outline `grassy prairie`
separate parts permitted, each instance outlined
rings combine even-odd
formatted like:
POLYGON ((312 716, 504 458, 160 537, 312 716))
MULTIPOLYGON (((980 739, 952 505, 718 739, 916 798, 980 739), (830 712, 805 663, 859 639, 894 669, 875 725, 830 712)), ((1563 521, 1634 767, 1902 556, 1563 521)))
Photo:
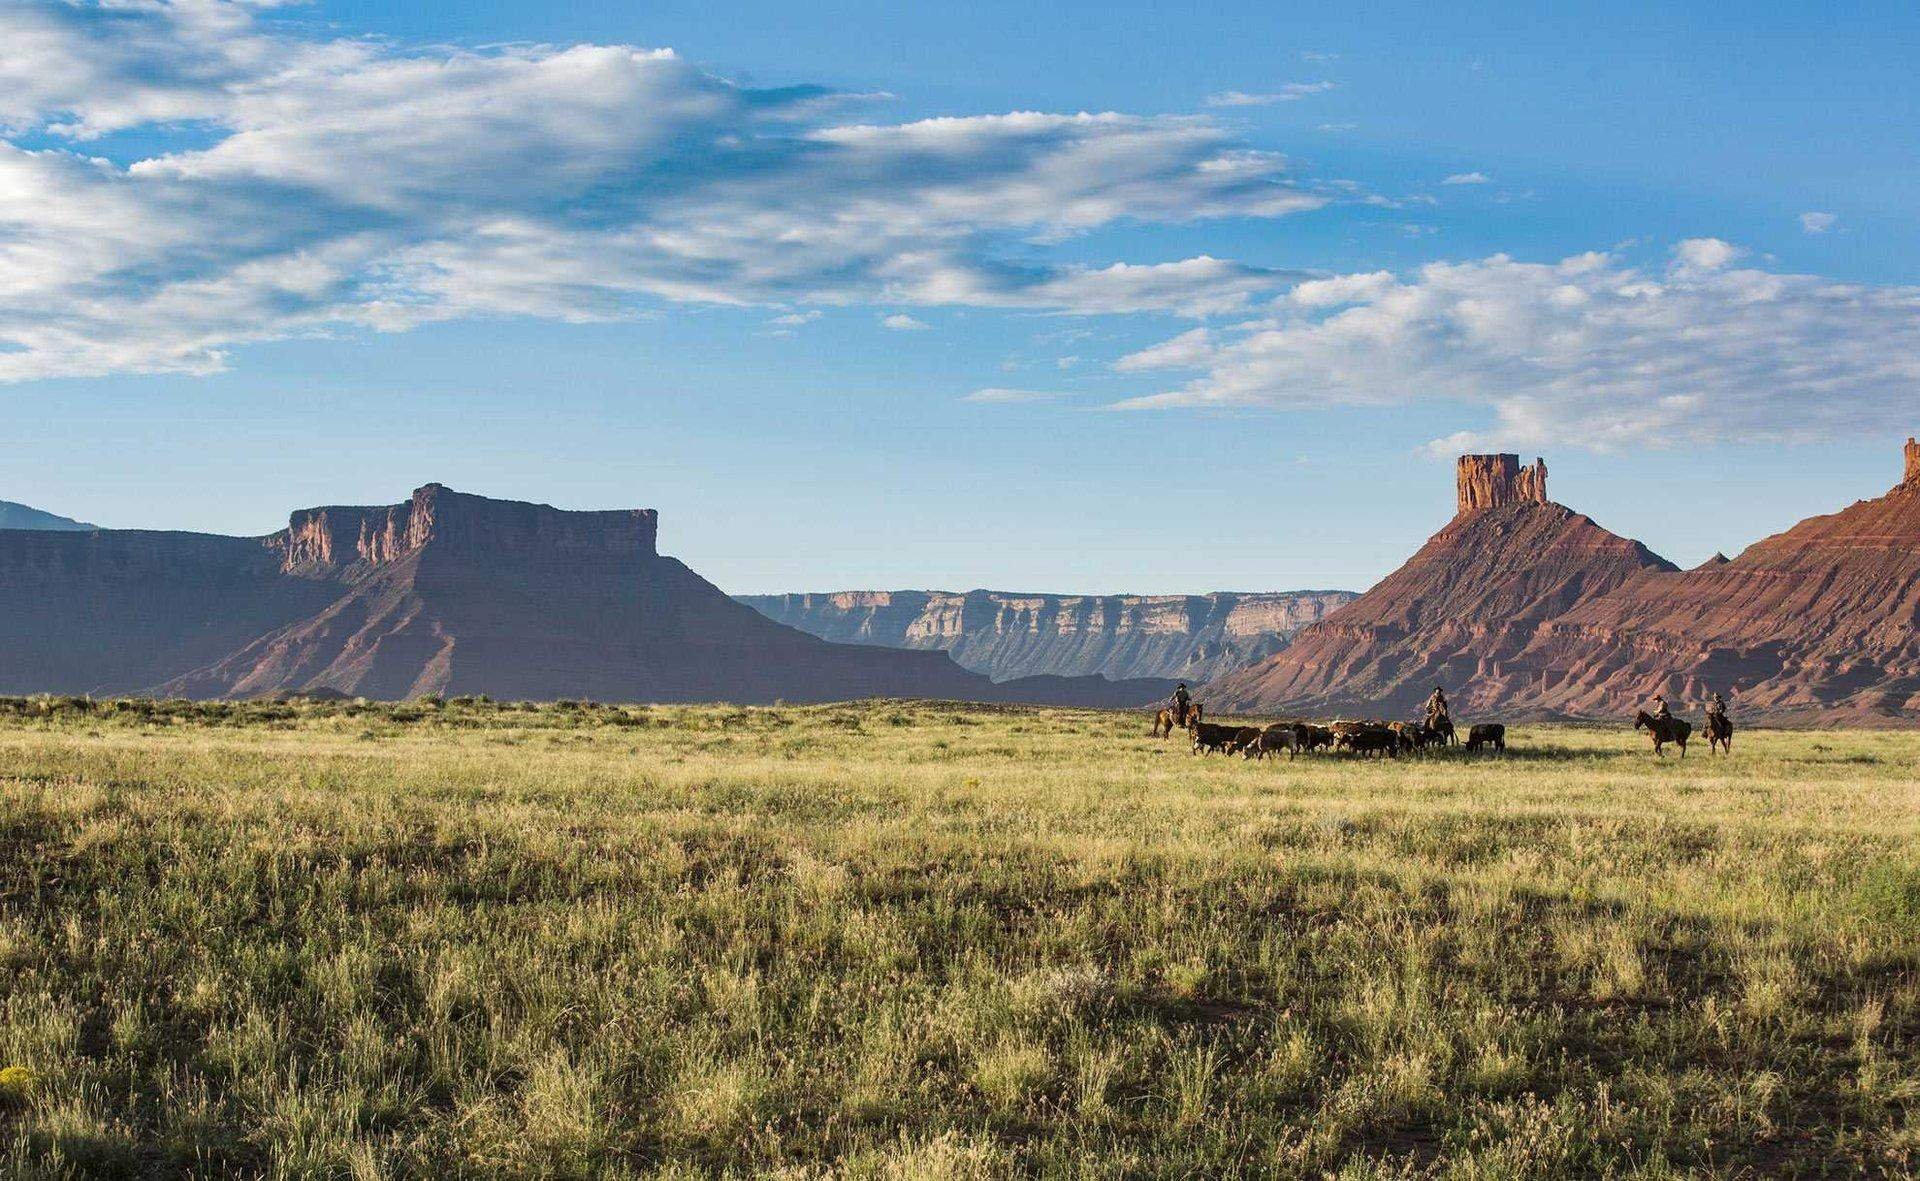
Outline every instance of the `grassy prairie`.
POLYGON ((1733 758, 1658 761, 1627 731, 1519 727, 1508 759, 1242 763, 1147 739, 1144 716, 890 703, 770 709, 423 704, 206 707, 37 700, 0 703, 0 1068, 0 1173, 10 1177, 878 1177, 1911 1176, 1920 1155, 1920 734, 1743 732, 1733 758))

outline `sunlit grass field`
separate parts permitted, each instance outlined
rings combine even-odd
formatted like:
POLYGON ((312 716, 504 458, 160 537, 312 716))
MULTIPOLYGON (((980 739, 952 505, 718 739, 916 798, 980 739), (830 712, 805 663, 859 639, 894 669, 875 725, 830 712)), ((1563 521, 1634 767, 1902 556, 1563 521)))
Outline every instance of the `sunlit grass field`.
POLYGON ((1911 1176, 1920 1159, 1920 734, 1742 732, 1731 758, 1657 759, 1630 730, 1515 727, 1506 759, 1310 757, 1255 765, 1149 739, 1144 715, 890 703, 766 709, 455 703, 209 706, 34 700, 0 703, 0 1174, 9 1177, 1206 1177, 1911 1176))

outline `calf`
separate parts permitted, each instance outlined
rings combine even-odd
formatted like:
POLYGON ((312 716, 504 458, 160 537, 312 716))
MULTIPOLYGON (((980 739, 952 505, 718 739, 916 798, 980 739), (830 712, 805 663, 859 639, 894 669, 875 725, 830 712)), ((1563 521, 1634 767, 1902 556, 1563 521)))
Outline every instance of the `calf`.
POLYGON ((1281 749, 1286 750, 1290 762, 1298 751, 1300 744, 1296 726, 1278 722, 1261 731, 1256 739, 1242 748, 1243 757, 1264 759, 1268 754, 1277 755, 1281 749))
POLYGON ((1487 748, 1497 752, 1505 752, 1505 728, 1503 724, 1493 723, 1474 724, 1470 727, 1464 749, 1470 753, 1487 748))

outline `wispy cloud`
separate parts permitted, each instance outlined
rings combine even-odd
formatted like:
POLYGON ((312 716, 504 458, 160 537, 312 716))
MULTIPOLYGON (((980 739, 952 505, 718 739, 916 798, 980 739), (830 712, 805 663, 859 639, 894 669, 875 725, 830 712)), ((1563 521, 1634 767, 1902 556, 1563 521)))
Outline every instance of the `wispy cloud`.
POLYGON ((1021 112, 893 123, 837 123, 847 99, 816 86, 755 90, 705 72, 669 51, 600 45, 502 47, 478 51, 301 36, 256 22, 253 4, 198 0, 180 3, 18 4, 0 10, 0 250, 0 380, 121 372, 213 372, 244 342, 357 329, 400 331, 426 322, 499 315, 585 321, 627 318, 679 303, 792 308, 838 305, 998 307, 1069 313, 1237 311, 1292 276, 1211 258, 1106 266, 1050 261, 1052 243, 1120 222, 1175 224, 1217 217, 1278 217, 1323 206, 1330 198, 1292 180, 1282 156, 1248 149, 1208 118, 1021 112), (162 143, 180 126, 193 127, 193 144, 123 166, 86 155, 90 138, 132 128, 162 143))
POLYGON ((1920 414, 1920 287, 1876 286, 1741 267, 1742 249, 1718 238, 1681 241, 1664 269, 1644 272, 1605 252, 1587 253, 1552 263, 1524 263, 1501 254, 1473 262, 1431 264, 1406 277, 1381 271, 1305 281, 1274 303, 1267 316, 1222 329, 1198 328, 1119 361, 1123 372, 1190 371, 1196 375, 1175 389, 1122 403, 1128 407, 1393 405, 1440 401, 1490 409, 1492 423, 1436 442, 1442 448, 1555 444, 1604 449, 1726 439, 1798 440, 1910 425, 1920 414))
POLYGON ((884 316, 881 321, 881 325, 888 330, 899 331, 922 331, 930 329, 930 324, 909 314, 901 313, 884 316))
POLYGON ((1289 83, 1273 92, 1249 92, 1238 90, 1230 90, 1209 95, 1206 99, 1206 105, 1217 108, 1249 107, 1264 106, 1297 100, 1336 89, 1337 83, 1326 81, 1304 83, 1289 83))
POLYGON ((1839 219, 1837 215, 1830 212, 1810 211, 1799 215, 1798 220, 1804 232, 1811 234, 1822 234, 1831 230, 1837 223, 1839 219))
POLYGON ((1056 400, 1064 395, 1057 392, 991 387, 976 390, 966 395, 962 400, 973 403, 1002 404, 1027 403, 1056 400))
POLYGON ((1491 183, 1491 178, 1483 172, 1477 171, 1457 173, 1446 176, 1440 183, 1446 185, 1482 185, 1491 183))

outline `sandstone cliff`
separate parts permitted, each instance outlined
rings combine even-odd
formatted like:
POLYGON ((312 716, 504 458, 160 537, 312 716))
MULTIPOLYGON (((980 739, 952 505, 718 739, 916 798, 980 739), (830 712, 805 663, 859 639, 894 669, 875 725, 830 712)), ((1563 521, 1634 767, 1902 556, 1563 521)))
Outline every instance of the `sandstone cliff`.
POLYGON ((1920 721, 1920 448, 1907 441, 1903 480, 1885 495, 1804 522, 1753 545, 1731 560, 1719 559, 1683 573, 1649 574, 1581 604, 1541 630, 1522 658, 1553 673, 1514 700, 1582 714, 1615 714, 1655 690, 1691 702, 1718 690, 1748 716, 1803 722, 1881 724, 1920 721))
POLYGON ((1278 652, 1295 632, 1355 598, 1351 591, 1318 591, 1175 596, 1030 594, 977 590, 961 593, 942 591, 861 591, 740 597, 768 617, 832 641, 949 652, 959 664, 999 680, 1036 675, 1178 678, 1198 683, 1278 652))
POLYGON ((1673 566, 1638 543, 1609 532, 1590 519, 1546 498, 1544 462, 1522 469, 1516 456, 1462 456, 1457 468, 1457 515, 1403 566, 1365 594, 1301 633, 1277 656, 1210 684, 1206 697, 1220 707, 1308 713, 1376 713, 1395 717, 1412 713, 1436 684, 1445 685, 1464 711, 1508 709, 1520 691, 1545 673, 1523 657, 1540 626, 1648 571, 1674 571, 1673 566))
POLYGON ((1105 705, 1138 705, 1165 690, 1160 682, 1046 679, 998 685, 953 663, 945 654, 829 643, 766 619, 656 549, 657 519, 652 511, 576 512, 474 496, 431 484, 394 506, 320 508, 293 513, 287 530, 256 540, 173 533, 0 533, 0 691, 157 692, 198 697, 243 697, 318 690, 381 698, 474 693, 528 699, 811 701, 890 696, 1105 705))

